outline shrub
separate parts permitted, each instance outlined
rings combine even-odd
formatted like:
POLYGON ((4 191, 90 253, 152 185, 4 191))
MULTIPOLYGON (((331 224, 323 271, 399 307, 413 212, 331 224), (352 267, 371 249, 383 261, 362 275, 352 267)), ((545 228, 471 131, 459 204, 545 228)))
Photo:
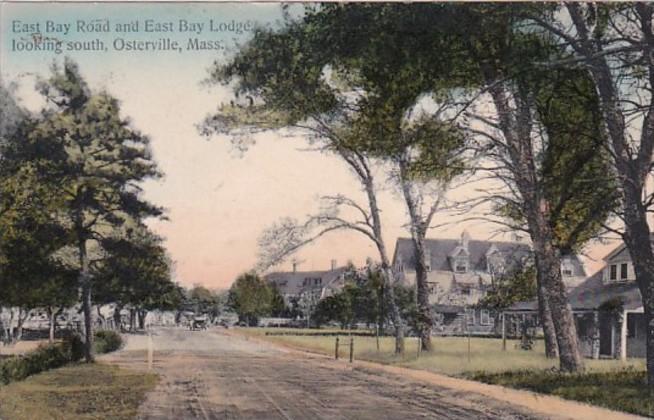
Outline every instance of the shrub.
POLYGON ((123 340, 120 334, 114 331, 106 330, 99 330, 95 332, 94 347, 97 354, 109 353, 115 351, 119 349, 124 345, 123 340))
POLYGON ((38 347, 37 349, 22 356, 18 356, 0 361, 0 384, 5 384, 24 379, 31 375, 62 366, 70 362, 81 360, 83 353, 83 344, 81 338, 76 334, 66 338, 63 343, 43 345, 38 347))

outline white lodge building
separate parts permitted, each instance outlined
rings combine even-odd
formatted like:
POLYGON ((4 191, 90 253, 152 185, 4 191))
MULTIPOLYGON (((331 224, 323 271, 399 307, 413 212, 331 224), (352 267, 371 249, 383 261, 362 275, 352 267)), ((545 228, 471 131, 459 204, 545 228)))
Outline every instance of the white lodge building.
MULTIPOLYGON (((604 258, 605 264, 603 268, 570 292, 569 301, 575 316, 581 350, 584 356, 594 358, 613 358, 624 359, 628 357, 646 357, 646 326, 641 295, 635 280, 635 275, 629 252, 622 243, 604 258)), ((537 309, 536 302, 521 302, 508 309, 506 313, 534 313, 537 309)))
MULTIPOLYGON (((495 314, 475 306, 503 277, 521 269, 532 260, 531 246, 525 241, 518 238, 512 241, 473 240, 465 230, 459 239, 427 239, 425 245, 426 250, 430 299, 435 317, 434 333, 457 334, 469 332, 476 334, 486 334, 495 332, 495 314)), ((393 266, 397 280, 408 286, 415 286, 415 269, 414 246, 412 240, 407 238, 398 238, 393 259, 393 266)), ((562 273, 566 286, 575 287, 586 279, 586 274, 583 266, 577 256, 573 255, 562 259, 562 273)))

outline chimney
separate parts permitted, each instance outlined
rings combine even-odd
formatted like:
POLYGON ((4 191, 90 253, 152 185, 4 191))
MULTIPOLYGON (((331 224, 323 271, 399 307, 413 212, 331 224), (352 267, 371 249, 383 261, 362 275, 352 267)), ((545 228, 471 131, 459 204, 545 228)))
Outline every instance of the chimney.
POLYGON ((337 261, 336 259, 332 259, 331 262, 331 270, 334 271, 336 269, 337 261))
POLYGON ((465 249, 466 249, 467 251, 470 238, 470 235, 467 230, 464 230, 461 235, 461 246, 465 249))

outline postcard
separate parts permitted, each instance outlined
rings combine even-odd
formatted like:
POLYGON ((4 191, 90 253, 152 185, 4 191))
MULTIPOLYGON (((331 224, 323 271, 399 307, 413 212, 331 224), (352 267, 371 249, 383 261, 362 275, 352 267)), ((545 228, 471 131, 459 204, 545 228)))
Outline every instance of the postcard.
POLYGON ((648 3, 435 3, 120 2, 1 1, 0 14, 0 420, 43 419, 577 419, 654 417, 654 253, 651 240, 654 152, 654 7, 648 3))

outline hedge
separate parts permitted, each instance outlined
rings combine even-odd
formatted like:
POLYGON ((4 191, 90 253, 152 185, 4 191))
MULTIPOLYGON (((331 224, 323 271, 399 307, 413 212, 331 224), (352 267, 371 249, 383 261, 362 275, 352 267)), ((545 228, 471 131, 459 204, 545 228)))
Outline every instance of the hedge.
POLYGON ((64 340, 64 342, 56 344, 42 345, 35 350, 24 355, 11 358, 0 361, 0 384, 8 384, 11 382, 22 380, 31 375, 59 367, 71 362, 80 360, 83 356, 83 344, 79 335, 72 335, 64 340))
POLYGON ((94 335, 94 348, 96 353, 99 354, 107 353, 115 351, 119 349, 123 346, 123 340, 120 334, 114 331, 108 330, 97 330, 94 335))

